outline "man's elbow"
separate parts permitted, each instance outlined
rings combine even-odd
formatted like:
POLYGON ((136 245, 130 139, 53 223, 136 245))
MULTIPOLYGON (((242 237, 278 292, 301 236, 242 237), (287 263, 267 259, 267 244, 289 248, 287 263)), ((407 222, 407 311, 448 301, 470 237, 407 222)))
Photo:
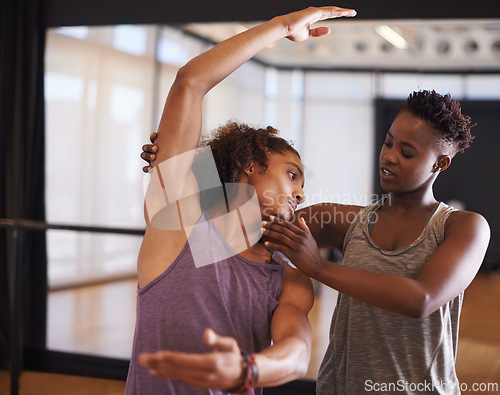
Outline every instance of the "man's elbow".
POLYGON ((309 366, 310 359, 309 357, 305 357, 298 360, 298 362, 296 368, 295 376, 296 379, 300 379, 304 377, 307 373, 309 366))
POLYGON ((295 374, 297 379, 303 378, 307 373, 309 367, 311 354, 311 345, 304 341, 298 348, 298 356, 296 360, 297 362, 295 368, 295 374))
POLYGON ((199 72, 188 63, 178 70, 174 82, 173 87, 181 90, 187 92, 204 92, 208 91, 203 77, 200 72, 199 72))

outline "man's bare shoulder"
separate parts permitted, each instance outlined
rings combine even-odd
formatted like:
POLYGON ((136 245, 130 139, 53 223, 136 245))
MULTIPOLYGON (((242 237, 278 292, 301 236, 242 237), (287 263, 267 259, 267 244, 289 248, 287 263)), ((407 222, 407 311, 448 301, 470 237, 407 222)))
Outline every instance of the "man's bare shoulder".
POLYGON ((295 268, 290 265, 286 265, 285 271, 279 303, 290 303, 308 313, 312 307, 314 300, 314 293, 311 279, 296 268, 295 268))

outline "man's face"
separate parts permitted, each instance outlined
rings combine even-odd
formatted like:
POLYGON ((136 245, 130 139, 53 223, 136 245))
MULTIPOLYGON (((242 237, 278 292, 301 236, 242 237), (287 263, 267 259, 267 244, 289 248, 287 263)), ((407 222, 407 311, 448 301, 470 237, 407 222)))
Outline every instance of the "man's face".
POLYGON ((249 175, 249 184, 255 188, 261 209, 262 218, 267 219, 272 215, 288 220, 292 217, 298 204, 303 203, 305 196, 303 191, 304 181, 304 172, 302 164, 297 155, 291 151, 288 151, 283 154, 275 153, 270 153, 268 157, 267 170, 262 169, 258 166, 253 166, 252 171, 249 175))

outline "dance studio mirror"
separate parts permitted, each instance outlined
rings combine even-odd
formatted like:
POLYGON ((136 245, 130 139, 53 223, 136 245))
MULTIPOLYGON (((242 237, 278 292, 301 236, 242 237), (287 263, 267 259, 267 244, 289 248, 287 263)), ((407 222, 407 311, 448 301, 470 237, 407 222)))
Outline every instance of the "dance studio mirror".
MULTIPOLYGON (((122 359, 130 358, 135 319, 136 261, 141 239, 137 233, 144 229, 143 208, 143 163, 139 156, 141 148, 157 125, 167 92, 180 66, 215 43, 254 25, 247 23, 219 23, 172 26, 133 25, 58 28, 48 31, 45 81, 46 113, 47 222, 99 228, 99 232, 48 230, 49 278, 47 348, 52 350, 122 359)), ((284 137, 293 141, 305 163, 307 204, 328 201, 364 205, 372 201, 375 193, 374 169, 377 159, 373 149, 375 138, 375 99, 403 99, 413 90, 432 89, 470 100, 500 100, 500 20, 439 20, 343 21, 328 22, 332 33, 327 37, 296 44, 283 40, 269 47, 209 93, 204 103, 204 134, 231 118, 261 126, 274 125, 284 137), (349 171, 342 167, 350 162, 349 171)), ((313 355, 306 378, 315 379, 328 339, 329 324, 336 300, 336 292, 315 282, 316 302, 310 317, 314 336, 313 355)), ((333 260, 342 258, 330 251, 322 251, 333 260)))

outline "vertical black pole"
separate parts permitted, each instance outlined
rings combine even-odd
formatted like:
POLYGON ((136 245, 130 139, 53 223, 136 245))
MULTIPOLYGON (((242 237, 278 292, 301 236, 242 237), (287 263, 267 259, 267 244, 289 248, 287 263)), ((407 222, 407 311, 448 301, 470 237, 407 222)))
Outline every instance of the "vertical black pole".
POLYGON ((10 366, 11 384, 11 395, 18 395, 19 391, 19 380, 22 369, 22 350, 23 352, 22 342, 22 286, 24 230, 19 224, 13 228, 13 252, 12 256, 13 278, 13 294, 11 312, 11 362, 10 366))

